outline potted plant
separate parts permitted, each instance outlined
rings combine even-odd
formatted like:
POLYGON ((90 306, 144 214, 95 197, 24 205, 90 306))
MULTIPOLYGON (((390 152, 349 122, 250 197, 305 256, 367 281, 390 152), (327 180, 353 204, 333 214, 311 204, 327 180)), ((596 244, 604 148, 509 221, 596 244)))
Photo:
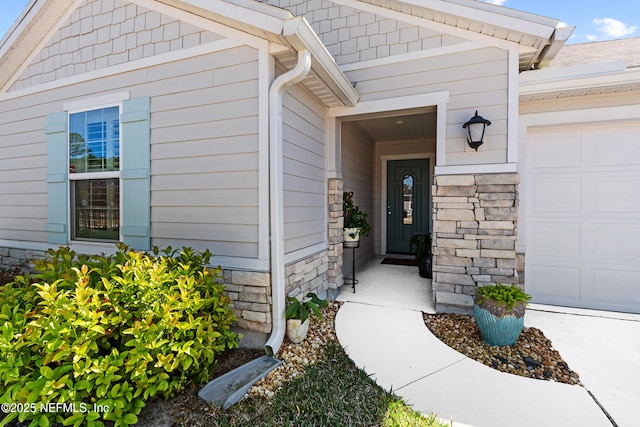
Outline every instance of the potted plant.
POLYGON ((353 203, 353 192, 343 192, 343 202, 344 230, 343 237, 345 242, 352 242, 359 241, 361 237, 366 237, 370 231, 370 227, 367 221, 367 214, 359 209, 360 208, 353 203))
POLYGON ((431 235, 426 233, 419 233, 412 236, 409 241, 410 247, 410 252, 414 255, 419 267, 419 273, 421 277, 430 278, 432 277, 432 255, 431 248, 432 246, 431 235))
POLYGON ((496 283, 496 284, 478 287, 474 301, 474 317, 480 331, 483 341, 491 345, 500 346, 513 345, 517 340, 524 326, 524 320, 525 308, 531 296, 515 285, 507 285, 496 283))
POLYGON ((309 293, 301 300, 295 297, 287 297, 289 304, 285 312, 285 317, 287 321, 286 332, 287 336, 292 343, 297 344, 303 341, 307 334, 309 327, 309 318, 311 314, 322 318, 321 307, 326 307, 328 304, 326 300, 322 300, 314 293, 309 293))

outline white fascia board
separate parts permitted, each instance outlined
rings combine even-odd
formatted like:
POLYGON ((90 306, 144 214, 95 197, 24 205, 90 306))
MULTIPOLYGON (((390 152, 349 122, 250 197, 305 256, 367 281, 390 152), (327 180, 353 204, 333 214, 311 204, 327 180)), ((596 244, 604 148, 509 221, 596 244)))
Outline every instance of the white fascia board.
POLYGON ((508 49, 513 42, 496 38, 470 30, 464 29, 451 25, 430 20, 398 11, 384 8, 357 0, 332 0, 333 3, 393 19, 412 25, 430 29, 437 32, 447 34, 467 40, 483 43, 487 46, 491 46, 501 48, 508 49))
POLYGON ((504 7, 498 7, 484 2, 463 0, 451 1, 446 2, 439 0, 402 0, 404 3, 464 18, 473 21, 478 21, 504 28, 509 29, 539 37, 546 38, 550 37, 559 21, 554 19, 517 10, 504 7))
POLYGON ((298 51, 305 49, 311 53, 312 59, 312 69, 320 78, 324 82, 328 85, 345 106, 355 106, 359 99, 359 95, 332 57, 324 45, 315 33, 304 17, 297 17, 287 20, 284 24, 283 35, 292 46, 298 51))
POLYGON ((215 52, 243 46, 241 42, 229 39, 222 39, 217 41, 207 43, 190 48, 184 49, 120 64, 105 68, 41 84, 10 92, 0 93, 0 101, 3 101, 63 87, 137 70, 167 63, 174 62, 189 58, 210 54, 215 52))
MULTIPOLYGON (((232 19, 213 11, 202 14, 196 14, 193 10, 189 10, 189 5, 182 4, 174 5, 175 2, 160 0, 129 0, 130 2, 195 26, 230 39, 234 39, 254 48, 259 49, 262 45, 262 38, 245 32, 234 26, 235 20, 232 19)), ((281 20, 280 31, 282 27, 282 22, 281 20)))
POLYGON ((640 69, 625 70, 623 62, 618 62, 582 65, 555 69, 528 71, 520 74, 520 95, 532 95, 553 92, 622 85, 627 84, 637 84, 640 80, 640 69))
POLYGON ((0 40, 0 58, 6 54, 19 36, 30 23, 38 12, 43 6, 44 2, 42 1, 31 0, 24 10, 0 40))
POLYGON ((253 1, 239 0, 226 1, 222 0, 156 0, 159 2, 189 11, 189 6, 217 15, 276 34, 280 34, 283 26, 283 21, 293 16, 290 12, 258 3, 253 1))
POLYGON ((434 92, 416 95, 359 102, 355 107, 333 107, 329 109, 328 117, 345 117, 365 114, 407 109, 418 108, 437 105, 446 105, 449 101, 449 91, 434 92))
MULTIPOLYGON (((20 49, 25 51, 25 58, 13 64, 15 68, 8 67, 12 74, 2 88, 0 88, 0 94, 6 93, 28 67, 34 59, 68 18, 79 5, 82 0, 36 0, 35 4, 29 3, 31 8, 27 13, 24 18, 15 28, 10 36, 0 50, 0 60, 4 60, 6 55, 10 55, 10 50, 15 49, 17 54, 20 49), (32 24, 32 22, 40 11, 46 6, 55 3, 60 3, 60 7, 64 8, 64 12, 54 25, 47 31, 45 27, 35 25, 33 30, 28 30, 28 26, 32 24), (32 31, 36 32, 35 36, 31 31, 32 31)), ((10 61, 5 65, 11 65, 10 61)))

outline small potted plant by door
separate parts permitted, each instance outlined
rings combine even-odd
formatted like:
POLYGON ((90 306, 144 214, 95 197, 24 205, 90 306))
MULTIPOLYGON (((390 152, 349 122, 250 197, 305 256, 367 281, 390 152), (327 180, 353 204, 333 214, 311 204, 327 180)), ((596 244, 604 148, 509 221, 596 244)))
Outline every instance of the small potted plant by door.
POLYGON ((498 283, 477 288, 474 303, 474 317, 484 342, 496 346, 505 346, 515 344, 524 326, 524 320, 525 308, 531 296, 515 285, 506 285, 498 283))
POLYGON ((367 213, 363 212, 353 203, 353 192, 343 192, 343 209, 344 225, 343 240, 346 242, 352 242, 359 241, 361 237, 366 237, 370 231, 370 227, 367 221, 367 213))
POLYGON ((312 315, 323 317, 320 308, 328 306, 327 300, 322 300, 314 293, 309 293, 301 300, 295 297, 287 297, 289 304, 285 312, 286 324, 286 335, 292 343, 297 344, 303 341, 307 334, 309 327, 309 317, 312 315))
POLYGON ((431 235, 426 233, 419 233, 412 236, 409 241, 410 247, 410 252, 414 255, 419 268, 419 273, 421 277, 428 278, 432 278, 432 268, 431 235))

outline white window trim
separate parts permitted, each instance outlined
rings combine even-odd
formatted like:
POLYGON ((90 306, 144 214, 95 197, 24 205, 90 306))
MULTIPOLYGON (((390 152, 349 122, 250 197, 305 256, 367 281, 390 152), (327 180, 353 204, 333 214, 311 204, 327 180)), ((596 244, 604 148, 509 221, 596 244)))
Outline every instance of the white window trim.
MULTIPOLYGON (((119 190, 122 190, 122 180, 121 176, 122 168, 122 161, 124 153, 122 141, 124 140, 122 126, 119 126, 119 133, 120 138, 119 143, 120 158, 118 171, 96 172, 80 173, 68 174, 68 179, 69 189, 67 197, 68 215, 67 221, 68 227, 68 237, 69 243, 72 249, 82 246, 107 247, 112 247, 117 241, 109 241, 74 239, 75 223, 73 222, 74 214, 74 206, 71 205, 73 188, 70 184, 73 181, 107 179, 118 179, 119 190)), ((68 102, 62 105, 67 113, 67 151, 66 155, 68 171, 70 166, 69 149, 70 116, 74 114, 107 108, 118 107, 119 121, 121 125, 121 119, 123 108, 123 102, 130 99, 130 92, 128 91, 92 98, 68 102)), ((119 191, 119 232, 118 241, 123 241, 122 229, 123 223, 122 213, 123 197, 122 191, 119 191)))

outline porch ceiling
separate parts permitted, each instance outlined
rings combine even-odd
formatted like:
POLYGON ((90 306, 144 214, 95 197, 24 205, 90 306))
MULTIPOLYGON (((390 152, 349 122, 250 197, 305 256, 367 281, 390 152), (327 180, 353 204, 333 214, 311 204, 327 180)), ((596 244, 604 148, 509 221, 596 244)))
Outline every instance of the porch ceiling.
POLYGON ((436 134, 436 115, 435 111, 423 111, 421 112, 415 112, 399 114, 397 112, 384 116, 377 115, 373 116, 359 116, 350 121, 356 124, 376 142, 428 139, 434 139, 436 134))

